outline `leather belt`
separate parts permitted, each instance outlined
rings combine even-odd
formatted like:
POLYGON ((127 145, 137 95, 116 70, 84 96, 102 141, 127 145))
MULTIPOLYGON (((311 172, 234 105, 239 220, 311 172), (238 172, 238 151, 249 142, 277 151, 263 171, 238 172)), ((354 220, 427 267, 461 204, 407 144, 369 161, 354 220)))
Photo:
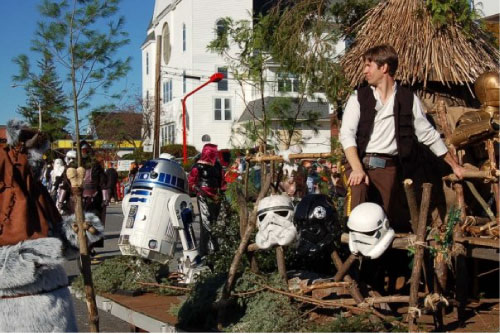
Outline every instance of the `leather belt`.
POLYGON ((363 157, 362 161, 363 165, 366 169, 374 169, 379 168, 392 167, 397 166, 397 161, 396 156, 392 156, 387 154, 372 153, 368 153, 363 157), (375 158, 384 160, 384 167, 380 167, 378 166, 374 167, 370 162, 370 158, 375 158))

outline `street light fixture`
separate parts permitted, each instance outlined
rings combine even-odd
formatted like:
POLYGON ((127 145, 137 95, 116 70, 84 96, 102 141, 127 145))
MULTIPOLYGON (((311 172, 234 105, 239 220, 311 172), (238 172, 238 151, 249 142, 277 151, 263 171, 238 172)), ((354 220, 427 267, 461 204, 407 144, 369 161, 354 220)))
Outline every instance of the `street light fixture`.
MULTIPOLYGON (((34 95, 31 91, 32 90, 28 90, 28 92, 30 96, 34 100, 38 107, 39 129, 41 132, 42 128, 42 112, 41 103, 34 95)), ((22 87, 26 87, 25 85, 13 84, 12 83, 11 87, 14 88, 22 86, 22 87)))
POLYGON ((186 164, 187 162, 187 153, 186 130, 186 99, 207 85, 213 82, 218 82, 224 79, 224 74, 219 72, 217 72, 210 77, 209 80, 192 91, 185 95, 185 96, 182 100, 182 112, 183 134, 183 163, 186 164))

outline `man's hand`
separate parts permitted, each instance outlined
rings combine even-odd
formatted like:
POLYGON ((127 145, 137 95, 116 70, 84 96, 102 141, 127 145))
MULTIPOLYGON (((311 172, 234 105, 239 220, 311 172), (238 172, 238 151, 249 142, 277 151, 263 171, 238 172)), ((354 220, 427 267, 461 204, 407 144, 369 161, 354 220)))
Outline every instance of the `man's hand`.
POLYGON ((368 175, 363 171, 365 170, 353 170, 350 175, 348 180, 348 184, 349 186, 353 186, 361 184, 363 182, 367 185, 369 185, 369 179, 368 175))
POLYGON ((457 164, 453 166, 452 169, 454 173, 457 177, 459 180, 463 179, 465 171, 465 168, 457 164))
POLYGON ((452 169, 454 173, 457 177, 459 180, 463 179, 465 171, 465 168, 459 165, 455 158, 455 157, 452 153, 448 152, 443 157, 444 159, 452 169))

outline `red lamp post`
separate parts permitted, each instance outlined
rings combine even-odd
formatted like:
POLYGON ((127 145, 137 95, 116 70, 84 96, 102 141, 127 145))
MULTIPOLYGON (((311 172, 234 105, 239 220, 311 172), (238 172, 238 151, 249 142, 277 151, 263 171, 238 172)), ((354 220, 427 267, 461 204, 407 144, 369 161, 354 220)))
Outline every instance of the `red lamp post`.
POLYGON ((224 74, 219 72, 217 72, 210 77, 209 80, 192 91, 185 95, 185 96, 182 100, 182 112, 183 134, 183 163, 186 164, 187 162, 187 152, 186 129, 186 99, 207 85, 213 82, 218 82, 224 79, 224 74))

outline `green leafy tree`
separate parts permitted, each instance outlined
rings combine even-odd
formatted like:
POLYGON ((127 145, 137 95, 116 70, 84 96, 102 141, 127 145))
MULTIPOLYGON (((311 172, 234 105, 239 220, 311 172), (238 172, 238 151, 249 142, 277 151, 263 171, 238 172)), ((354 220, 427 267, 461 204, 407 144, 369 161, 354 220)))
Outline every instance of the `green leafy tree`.
POLYGON ((40 75, 31 76, 27 71, 29 67, 29 60, 24 54, 14 59, 14 62, 20 66, 21 71, 20 75, 13 76, 13 81, 18 84, 22 84, 27 94, 27 99, 26 106, 20 106, 17 111, 21 115, 35 128, 39 125, 40 110, 42 121, 42 129, 45 133, 49 134, 52 140, 62 139, 67 137, 68 133, 65 129, 68 124, 69 120, 67 116, 69 108, 66 96, 62 88, 62 83, 59 79, 55 68, 53 60, 49 54, 44 54, 42 60, 38 61, 38 66, 40 70, 40 75))
MULTIPOLYGON (((121 47, 129 43, 128 35, 123 29, 124 17, 114 18, 118 12, 120 0, 61 0, 57 1, 43 0, 38 8, 42 18, 38 23, 38 27, 31 49, 43 55, 49 55, 57 65, 57 70, 62 72, 65 79, 70 86, 68 96, 74 114, 76 141, 80 141, 80 110, 88 108, 96 92, 107 93, 114 82, 125 76, 130 68, 130 57, 120 58, 118 52, 121 47)), ((22 72, 25 76, 30 77, 29 62, 21 63, 22 72)), ((78 161, 80 161, 80 152, 78 148, 78 161)), ((22 60, 25 56, 21 55, 17 59, 22 60)))
POLYGON ((247 20, 234 21, 230 18, 226 18, 220 23, 215 39, 206 47, 211 51, 223 56, 233 77, 242 88, 242 97, 245 103, 247 111, 250 115, 250 119, 237 127, 233 128, 233 138, 246 138, 245 143, 237 143, 236 146, 246 146, 261 145, 264 152, 268 147, 287 148, 292 144, 300 144, 304 141, 299 134, 299 128, 306 128, 318 131, 317 122, 319 115, 316 111, 305 111, 303 107, 305 103, 312 94, 308 94, 309 82, 302 77, 297 79, 294 66, 283 66, 276 62, 279 52, 274 45, 276 30, 280 21, 279 15, 266 15, 258 14, 253 21, 247 20), (252 87, 262 103, 250 102, 246 94, 246 87, 252 87), (286 92, 271 100, 265 100, 266 89, 273 89, 273 84, 277 91, 286 92), (297 93, 292 97, 285 93, 291 90, 297 93), (275 78, 282 75, 281 84, 277 82, 275 78))
POLYGON ((352 28, 361 22, 363 18, 367 11, 376 5, 380 0, 344 0, 339 2, 334 2, 329 9, 330 13, 333 17, 344 37, 349 40, 354 38, 355 34, 352 28))

